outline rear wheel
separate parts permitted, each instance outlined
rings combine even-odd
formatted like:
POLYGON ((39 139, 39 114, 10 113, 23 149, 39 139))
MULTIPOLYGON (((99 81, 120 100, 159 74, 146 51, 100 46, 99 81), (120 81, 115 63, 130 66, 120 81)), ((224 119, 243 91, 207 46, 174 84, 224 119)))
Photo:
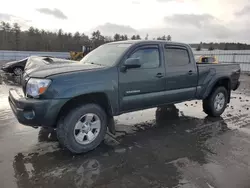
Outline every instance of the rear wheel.
POLYGON ((228 99, 228 92, 225 87, 218 87, 211 93, 209 97, 203 100, 203 108, 204 112, 210 116, 215 117, 219 117, 224 111, 226 107, 228 99))
POLYGON ((106 114, 103 109, 99 106, 95 104, 87 104, 80 107, 76 108, 72 110, 66 115, 64 119, 59 121, 57 129, 57 135, 59 142, 73 153, 83 153, 95 149, 103 140, 106 133, 107 127, 107 118, 106 114))

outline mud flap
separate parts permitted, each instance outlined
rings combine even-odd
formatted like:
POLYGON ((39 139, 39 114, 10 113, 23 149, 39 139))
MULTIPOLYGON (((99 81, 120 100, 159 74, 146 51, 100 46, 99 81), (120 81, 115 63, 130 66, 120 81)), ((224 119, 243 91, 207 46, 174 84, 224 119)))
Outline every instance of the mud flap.
POLYGON ((115 122, 113 116, 108 116, 108 128, 109 132, 113 134, 114 136, 116 133, 115 126, 115 122))
POLYGON ((230 103, 231 97, 231 84, 228 84, 228 89, 229 87, 228 92, 228 99, 227 103, 230 103))
POLYGON ((230 103, 231 97, 231 90, 229 90, 228 95, 228 99, 227 103, 230 103))
POLYGON ((231 89, 234 91, 238 89, 240 85, 240 81, 238 81, 234 88, 231 89))

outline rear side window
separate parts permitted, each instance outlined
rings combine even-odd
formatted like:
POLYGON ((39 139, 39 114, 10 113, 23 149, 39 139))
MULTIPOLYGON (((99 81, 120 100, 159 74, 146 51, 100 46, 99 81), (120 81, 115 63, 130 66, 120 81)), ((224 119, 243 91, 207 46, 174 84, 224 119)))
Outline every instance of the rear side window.
POLYGON ((141 68, 154 68, 159 67, 160 64, 159 51, 157 48, 143 48, 145 49, 140 49, 136 51, 130 55, 130 58, 139 58, 142 64, 141 68))
POLYGON ((172 66, 183 66, 189 64, 190 60, 189 59, 189 55, 187 50, 179 48, 165 48, 165 61, 167 65, 172 66))

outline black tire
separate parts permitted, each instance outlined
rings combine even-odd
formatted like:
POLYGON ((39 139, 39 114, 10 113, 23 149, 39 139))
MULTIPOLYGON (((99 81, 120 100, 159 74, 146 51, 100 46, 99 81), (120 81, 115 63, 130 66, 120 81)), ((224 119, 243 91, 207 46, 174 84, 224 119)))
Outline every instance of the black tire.
POLYGON ((12 70, 15 76, 21 76, 22 75, 24 70, 23 67, 17 66, 15 68, 14 66, 12 70), (19 69, 23 71, 22 72, 21 74, 14 73, 16 72, 15 69, 19 69))
POLYGON ((207 98, 203 100, 203 110, 208 116, 215 117, 219 117, 224 111, 227 105, 228 97, 228 92, 225 87, 219 87, 215 89, 214 90, 207 98), (220 110, 216 110, 216 108, 214 106, 216 96, 220 93, 224 93, 223 94, 225 98, 225 101, 223 106, 220 110))
POLYGON ((96 104, 86 104, 71 110, 66 116, 61 118, 58 122, 57 129, 57 136, 59 143, 73 153, 78 154, 87 152, 96 148, 103 140, 107 130, 107 116, 105 112, 101 107, 96 104), (91 113, 96 114, 99 118, 101 123, 101 127, 98 135, 97 136, 91 143, 87 144, 79 144, 76 140, 74 136, 74 128, 77 122, 83 115, 88 113, 91 113))

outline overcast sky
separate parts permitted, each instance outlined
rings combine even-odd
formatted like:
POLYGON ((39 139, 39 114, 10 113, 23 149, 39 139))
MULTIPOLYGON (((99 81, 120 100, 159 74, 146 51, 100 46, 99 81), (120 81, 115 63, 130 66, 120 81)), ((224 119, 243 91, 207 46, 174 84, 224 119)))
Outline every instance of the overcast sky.
POLYGON ((135 34, 139 34, 144 38, 148 32, 150 38, 158 36, 170 34, 175 41, 190 42, 210 41, 217 42, 223 41, 242 42, 250 43, 250 0, 75 0, 71 1, 61 0, 44 0, 40 1, 28 0, 9 0, 1 2, 0 11, 0 21, 18 22, 24 30, 30 26, 34 26, 42 29, 55 31, 61 28, 66 32, 83 32, 88 34, 95 29, 99 29, 105 35, 112 35, 115 33, 122 33, 130 35, 135 34))

